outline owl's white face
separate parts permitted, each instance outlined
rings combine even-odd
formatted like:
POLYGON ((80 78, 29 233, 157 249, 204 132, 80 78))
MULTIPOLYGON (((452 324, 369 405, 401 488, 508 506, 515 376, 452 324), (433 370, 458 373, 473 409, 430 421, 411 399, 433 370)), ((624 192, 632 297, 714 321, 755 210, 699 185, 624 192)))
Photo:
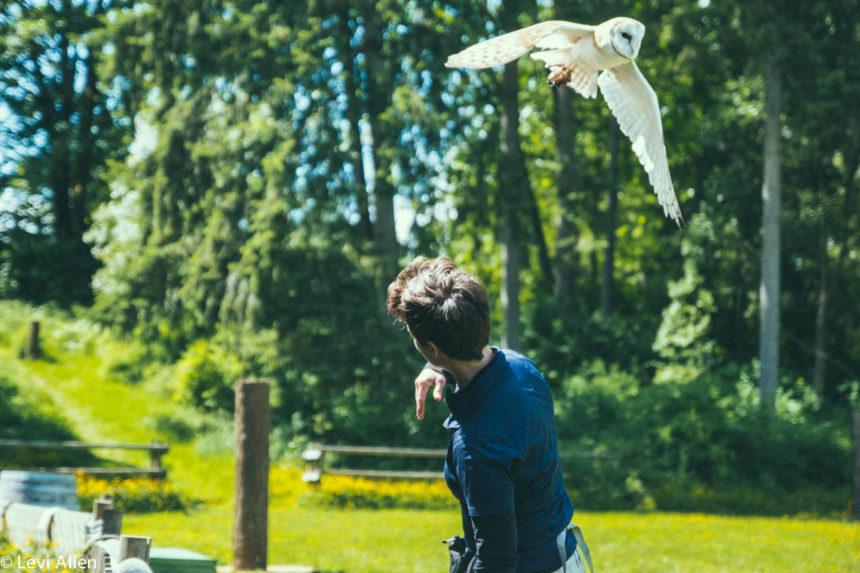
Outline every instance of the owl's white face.
POLYGON ((611 35, 611 41, 614 49, 621 55, 630 59, 635 59, 638 55, 644 35, 645 29, 644 25, 632 19, 624 19, 613 28, 611 35))

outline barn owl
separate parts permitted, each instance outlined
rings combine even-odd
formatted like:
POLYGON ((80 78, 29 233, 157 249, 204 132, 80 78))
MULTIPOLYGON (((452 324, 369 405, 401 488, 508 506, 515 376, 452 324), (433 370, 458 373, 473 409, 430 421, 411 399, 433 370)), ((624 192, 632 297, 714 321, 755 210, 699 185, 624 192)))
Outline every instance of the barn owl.
POLYGON ((682 218, 669 171, 658 101, 655 93, 635 63, 646 27, 634 19, 619 16, 595 26, 562 21, 547 21, 481 42, 449 57, 445 65, 450 68, 486 68, 515 60, 535 48, 539 50, 531 54, 532 58, 543 61, 549 70, 548 83, 553 86, 565 84, 587 99, 596 97, 599 88, 622 131, 631 141, 634 152, 647 173, 664 213, 680 225, 682 218))

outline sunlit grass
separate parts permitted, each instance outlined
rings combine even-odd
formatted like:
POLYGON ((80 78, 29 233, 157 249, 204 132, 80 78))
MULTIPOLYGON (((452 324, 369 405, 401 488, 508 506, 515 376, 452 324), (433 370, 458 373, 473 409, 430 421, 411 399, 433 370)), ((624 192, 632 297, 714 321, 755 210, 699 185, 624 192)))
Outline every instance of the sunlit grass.
MULTIPOLYGON (((751 571, 771 572, 860 571, 860 525, 841 522, 770 518, 743 518, 688 514, 646 513, 580 513, 575 520, 582 526, 599 571, 618 572, 700 572, 751 571)), ((422 572, 445 571, 447 566, 447 555, 440 539, 459 530, 459 515, 453 511, 364 510, 311 510, 274 504, 270 516, 270 561, 274 563, 297 563, 313 565, 322 569, 355 572, 407 571, 422 572)), ((156 530, 158 544, 193 547, 224 562, 229 560, 232 511, 226 504, 187 514, 159 514, 127 517, 127 532, 147 535, 156 530)))
MULTIPOLYGON (((695 514, 578 512, 576 520, 583 528, 600 572, 695 572, 752 571, 767 572, 860 571, 860 525, 839 521, 778 518, 743 518, 695 514)), ((327 571, 369 572, 431 572, 447 570, 447 553, 440 540, 460 531, 460 518, 456 510, 345 510, 302 507, 298 502, 305 488, 295 467, 275 463, 271 481, 270 534, 270 562, 312 565, 327 571)), ((63 417, 82 440, 145 442, 158 437, 143 421, 152 415, 198 415, 173 402, 164 391, 147 382, 132 384, 110 379, 102 361, 109 352, 122 352, 122 343, 100 338, 74 351, 66 349, 75 339, 66 332, 63 345, 50 338, 62 325, 62 320, 45 315, 47 344, 51 360, 31 362, 20 360, 17 355, 25 335, 26 321, 5 303, 0 301, 0 316, 11 320, 0 325, 0 360, 8 377, 26 393, 37 393, 45 403, 46 411, 63 417)), ((203 504, 189 511, 124 516, 124 532, 152 536, 157 547, 186 547, 229 563, 231 557, 233 472, 229 422, 215 421, 217 432, 184 444, 172 444, 165 461, 173 488, 203 504)), ((146 465, 146 456, 139 453, 97 452, 123 463, 146 465)))

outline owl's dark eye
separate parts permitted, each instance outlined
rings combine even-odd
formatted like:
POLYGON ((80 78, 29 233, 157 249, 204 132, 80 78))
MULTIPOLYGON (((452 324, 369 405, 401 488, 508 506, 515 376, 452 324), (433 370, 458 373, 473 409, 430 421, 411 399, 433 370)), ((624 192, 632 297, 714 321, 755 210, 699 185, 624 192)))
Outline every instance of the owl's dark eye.
POLYGON ((630 41, 632 38, 630 34, 626 32, 622 32, 622 37, 627 40, 630 41))

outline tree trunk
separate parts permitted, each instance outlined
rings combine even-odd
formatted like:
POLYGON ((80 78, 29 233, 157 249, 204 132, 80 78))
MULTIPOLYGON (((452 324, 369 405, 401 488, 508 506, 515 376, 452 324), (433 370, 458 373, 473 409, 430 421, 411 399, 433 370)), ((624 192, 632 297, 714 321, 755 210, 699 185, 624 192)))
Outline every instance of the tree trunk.
POLYGON ((603 265, 602 279, 600 293, 600 305, 602 314, 605 318, 612 314, 614 293, 614 261, 616 242, 616 231, 618 180, 618 151, 619 129, 615 117, 609 117, 610 179, 608 197, 608 206, 606 220, 606 246, 603 265))
POLYGON ((520 344, 520 307, 519 303, 522 238, 522 204, 529 184, 519 140, 518 75, 517 61, 505 65, 500 90, 500 99, 502 106, 502 113, 500 119, 500 154, 498 168, 498 191, 503 212, 503 230, 501 234, 503 241, 503 285, 501 298, 504 312, 505 329, 502 342, 507 348, 518 349, 520 344))
POLYGON ((543 283, 547 285, 552 285, 554 281, 554 275, 551 261, 541 219, 539 207, 533 190, 529 182, 524 188, 527 195, 529 214, 533 234, 538 247, 538 255, 543 283))
POLYGON ((813 386, 818 396, 823 396, 826 384, 826 318, 828 293, 827 260, 827 240, 824 234, 824 225, 822 230, 819 290, 815 326, 813 386))
POLYGON ((570 307, 574 293, 574 285, 577 269, 577 253, 578 231, 575 221, 577 203, 574 164, 573 92, 567 86, 553 89, 555 109, 556 158, 560 165, 557 183, 560 211, 557 223, 556 254, 556 273, 554 289, 554 296, 558 307, 563 310, 570 307))
POLYGON ((354 166, 357 191, 357 199, 362 228, 366 238, 372 242, 374 236, 369 207, 369 193, 364 166, 360 122, 363 112, 359 89, 355 76, 355 62, 357 54, 351 47, 352 32, 349 26, 349 6, 345 5, 340 8, 341 12, 339 26, 340 33, 336 39, 339 43, 341 58, 344 68, 344 77, 345 91, 347 98, 347 109, 345 113, 350 126, 351 147, 350 152, 354 166))
POLYGON ((779 69, 775 60, 771 58, 766 62, 765 77, 765 107, 766 119, 764 149, 764 179, 762 189, 763 212, 762 231, 763 237, 761 267, 760 300, 760 345, 761 377, 759 390, 761 403, 764 408, 772 410, 778 385, 780 301, 780 207, 781 200, 780 165, 780 109, 781 89, 779 69))
POLYGON ((372 151, 375 169, 373 176, 373 193, 375 201, 376 215, 373 239, 381 275, 385 281, 392 279, 397 270, 398 246, 396 235, 394 207, 394 199, 395 191, 392 179, 392 166, 389 152, 395 145, 388 126, 384 124, 381 116, 388 107, 391 100, 391 92, 389 82, 389 75, 383 68, 381 57, 383 46, 381 17, 373 2, 366 3, 364 23, 364 50, 368 87, 368 120, 372 137, 372 151))

